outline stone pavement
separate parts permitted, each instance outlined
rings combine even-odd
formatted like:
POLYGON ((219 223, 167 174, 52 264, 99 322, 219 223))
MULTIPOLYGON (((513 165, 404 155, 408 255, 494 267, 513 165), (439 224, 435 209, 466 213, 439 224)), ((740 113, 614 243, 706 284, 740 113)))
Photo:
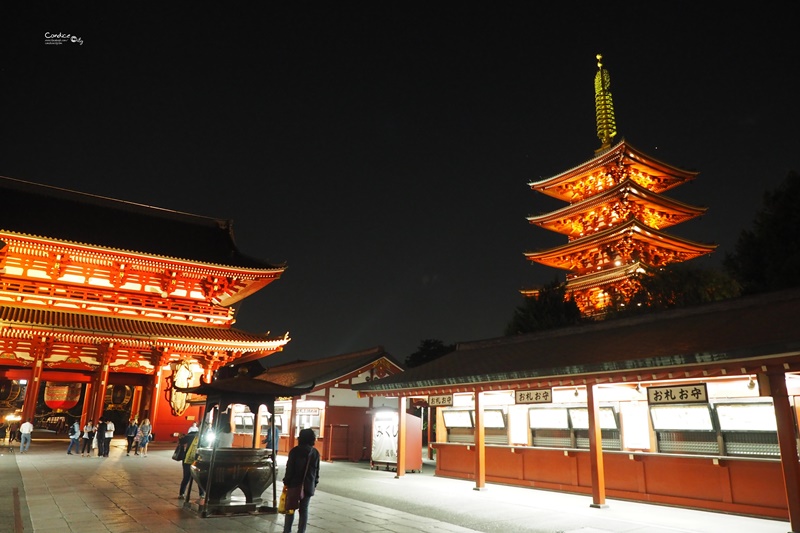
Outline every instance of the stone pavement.
MULTIPOLYGON (((607 509, 590 508, 590 497, 490 484, 485 491, 474 491, 474 482, 432 477, 433 466, 426 461, 422 473, 410 473, 397 478, 393 471, 371 470, 368 463, 322 463, 320 486, 311 503, 308 533, 393 532, 397 533, 436 532, 637 533, 787 533, 788 522, 609 500, 607 509)), ((110 458, 66 456, 67 439, 49 440, 35 438, 29 454, 21 455, 5 446, 0 451, 0 531, 12 533, 27 532, 187 532, 236 531, 281 532, 283 515, 254 515, 202 518, 183 508, 178 493, 182 467, 170 458, 174 445, 171 441, 152 442, 148 458, 124 455, 125 439, 114 439, 110 458)), ((279 457, 279 465, 285 464, 285 457, 279 457)))

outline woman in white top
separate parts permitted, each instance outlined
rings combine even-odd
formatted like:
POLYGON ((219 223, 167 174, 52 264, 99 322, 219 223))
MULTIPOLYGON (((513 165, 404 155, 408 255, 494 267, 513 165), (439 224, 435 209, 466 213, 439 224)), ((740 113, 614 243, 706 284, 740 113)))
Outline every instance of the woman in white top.
POLYGON ((147 457, 147 451, 149 442, 152 437, 152 427, 149 419, 145 418, 139 427, 138 433, 139 439, 139 451, 141 456, 147 457))
POLYGON ((88 421, 86 425, 83 428, 83 430, 82 439, 83 437, 81 453, 82 457, 88 457, 91 452, 92 442, 94 438, 95 432, 95 428, 92 422, 88 421))
POLYGON ((103 457, 109 457, 110 445, 111 441, 113 438, 115 429, 115 425, 111 419, 106 420, 105 443, 103 452, 103 457))

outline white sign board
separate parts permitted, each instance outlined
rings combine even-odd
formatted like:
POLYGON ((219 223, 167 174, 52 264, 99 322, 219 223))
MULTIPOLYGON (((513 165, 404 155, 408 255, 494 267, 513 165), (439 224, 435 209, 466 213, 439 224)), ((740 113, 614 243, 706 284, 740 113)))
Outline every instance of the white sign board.
POLYGON ((397 464, 398 418, 397 412, 376 413, 373 419, 373 428, 372 449, 371 458, 373 462, 397 464))
POLYGON ((428 405, 431 407, 446 407, 453 406, 453 397, 452 393, 447 395, 428 396, 428 405))
POLYGON ((708 403, 708 397, 707 388, 705 383, 691 384, 661 387, 647 387, 648 401, 650 405, 684 403, 708 403))
POLYGON ((546 403, 552 403, 552 388, 547 389, 529 390, 519 390, 515 391, 515 404, 521 404, 546 403))

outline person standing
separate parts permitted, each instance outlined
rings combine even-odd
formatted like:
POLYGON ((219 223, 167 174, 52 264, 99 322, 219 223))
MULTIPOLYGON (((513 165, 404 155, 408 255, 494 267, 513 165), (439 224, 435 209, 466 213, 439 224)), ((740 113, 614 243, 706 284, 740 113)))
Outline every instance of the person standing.
POLYGON ((80 448, 80 439, 79 441, 81 435, 79 422, 76 419, 70 426, 68 430, 70 441, 67 451, 67 455, 72 455, 72 449, 74 445, 76 455, 80 448))
MULTIPOLYGON (((130 456, 131 449, 134 445, 136 438, 138 434, 138 425, 136 419, 131 419, 126 429, 127 449, 126 456, 130 456)), ((137 441, 134 452, 138 456, 139 445, 137 441)))
POLYGON ((139 427, 138 436, 139 434, 139 450, 142 456, 147 458, 147 451, 149 442, 152 436, 152 427, 148 418, 145 418, 142 423, 139 427))
POLYGON ((20 451, 23 455, 28 452, 31 442, 32 432, 34 428, 31 419, 27 419, 19 428, 20 438, 20 451))
MULTIPOLYGON (((180 485, 179 494, 179 498, 184 498, 191 476, 191 466, 194 462, 197 454, 196 452, 199 439, 199 435, 197 431, 191 431, 183 436, 179 442, 183 449, 182 454, 179 455, 183 472, 183 477, 180 485)), ((201 498, 205 495, 203 487, 198 484, 199 494, 201 498)))
POLYGON ((96 430, 95 438, 97 445, 97 456, 102 458, 105 454, 105 435, 107 428, 107 424, 104 418, 100 417, 98 422, 96 430))
POLYGON ((303 484, 303 497, 300 501, 298 512, 284 515, 284 533, 290 533, 293 523, 295 514, 299 513, 300 517, 298 523, 298 533, 305 533, 307 525, 310 500, 314 493, 319 480, 320 455, 314 446, 316 435, 312 429, 307 428, 300 431, 298 438, 298 445, 291 449, 288 455, 283 483, 287 487, 292 488, 303 484))
POLYGON ((274 425, 274 415, 270 418, 270 422, 267 428, 267 435, 264 441, 266 446, 265 447, 273 451, 273 455, 277 455, 279 450, 280 442, 281 429, 279 425, 274 425))
POLYGON ((88 421, 83 430, 83 439, 81 452, 81 456, 89 457, 91 452, 92 446, 92 441, 94 440, 95 432, 95 428, 92 421, 88 421))
POLYGON ((115 427, 114 422, 110 419, 106 421, 105 439, 104 446, 104 452, 103 457, 108 457, 109 455, 111 441, 114 435, 115 427))
POLYGON ((7 432, 7 427, 5 423, 0 422, 0 444, 3 444, 6 438, 7 432))

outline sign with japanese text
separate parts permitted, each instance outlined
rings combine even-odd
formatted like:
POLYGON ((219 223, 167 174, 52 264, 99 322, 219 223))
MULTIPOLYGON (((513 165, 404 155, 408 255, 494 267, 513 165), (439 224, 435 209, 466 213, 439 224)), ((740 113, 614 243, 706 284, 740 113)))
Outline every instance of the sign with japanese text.
POLYGON ((373 419, 373 431, 371 459, 375 462, 386 463, 397 463, 398 414, 395 412, 382 412, 376 414, 373 419))
POLYGON ((453 397, 452 393, 447 395, 428 396, 428 403, 430 407, 444 407, 453 406, 453 397))
POLYGON ((659 387, 647 387, 648 402, 650 405, 684 403, 708 403, 708 398, 707 387, 705 383, 694 384, 659 387))
POLYGON ((515 391, 515 404, 521 404, 546 403, 552 403, 552 389, 540 389, 536 390, 519 390, 515 391))

